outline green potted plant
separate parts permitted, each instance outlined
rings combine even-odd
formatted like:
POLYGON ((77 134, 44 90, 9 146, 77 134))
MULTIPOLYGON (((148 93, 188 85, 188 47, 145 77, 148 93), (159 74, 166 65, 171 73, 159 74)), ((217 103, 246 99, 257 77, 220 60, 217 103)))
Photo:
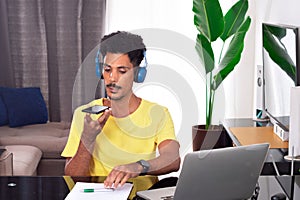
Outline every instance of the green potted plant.
MULTIPOLYGON (((244 45, 244 40, 251 23, 251 18, 245 15, 248 9, 248 0, 239 0, 229 9, 225 15, 223 15, 222 9, 218 0, 193 0, 194 24, 198 31, 195 48, 202 64, 205 68, 206 76, 206 123, 203 129, 208 130, 212 128, 212 122, 215 92, 221 84, 224 79, 231 73, 240 60, 244 45), (217 58, 211 44, 216 41, 223 41, 222 50, 217 58)), ((193 136, 194 140, 204 140, 195 138, 194 129, 197 128, 202 128, 202 126, 193 126, 193 136)))

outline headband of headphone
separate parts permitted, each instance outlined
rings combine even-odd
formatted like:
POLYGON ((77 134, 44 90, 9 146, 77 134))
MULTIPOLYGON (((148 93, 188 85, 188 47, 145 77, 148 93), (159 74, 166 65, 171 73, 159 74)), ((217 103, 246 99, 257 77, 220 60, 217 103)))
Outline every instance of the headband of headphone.
MULTIPOLYGON (((134 81, 138 83, 140 83, 144 82, 147 72, 147 64, 148 66, 146 55, 146 51, 143 52, 144 60, 144 65, 136 67, 135 71, 134 72, 134 81)), ((99 58, 100 54, 100 50, 99 48, 96 54, 95 60, 96 72, 96 76, 100 79, 102 75, 101 72, 102 74, 103 67, 100 63, 99 58)))

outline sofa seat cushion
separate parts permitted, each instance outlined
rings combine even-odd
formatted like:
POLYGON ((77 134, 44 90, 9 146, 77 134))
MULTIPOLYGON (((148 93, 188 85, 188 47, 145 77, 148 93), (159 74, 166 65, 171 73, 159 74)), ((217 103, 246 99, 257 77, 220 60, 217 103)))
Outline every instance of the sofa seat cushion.
POLYGON ((32 146, 24 145, 7 145, 9 146, 5 146, 5 147, 7 151, 12 153, 13 157, 13 175, 16 176, 29 176, 36 175, 37 169, 37 167, 40 161, 42 154, 41 150, 36 147, 32 146))
POLYGON ((18 127, 14 128, 10 128, 9 126, 0 126, 0 146, 13 145, 27 145, 34 146, 40 149, 43 153, 42 158, 61 158, 60 155, 64 148, 68 138, 69 132, 70 123, 60 122, 51 122, 44 124, 37 124, 18 127))

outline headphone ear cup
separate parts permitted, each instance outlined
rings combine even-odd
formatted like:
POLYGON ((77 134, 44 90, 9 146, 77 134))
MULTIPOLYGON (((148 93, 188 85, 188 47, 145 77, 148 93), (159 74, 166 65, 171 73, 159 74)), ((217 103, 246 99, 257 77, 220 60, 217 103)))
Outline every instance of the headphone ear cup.
POLYGON ((140 83, 144 82, 147 72, 147 71, 146 67, 136 67, 135 72, 134 80, 135 82, 140 83))
POLYGON ((100 80, 101 77, 100 64, 99 62, 96 62, 96 75, 100 80))
POLYGON ((98 49, 95 59, 95 65, 96 71, 96 75, 100 80, 102 71, 101 68, 102 70, 102 66, 99 65, 101 65, 99 60, 100 50, 101 49, 98 49))

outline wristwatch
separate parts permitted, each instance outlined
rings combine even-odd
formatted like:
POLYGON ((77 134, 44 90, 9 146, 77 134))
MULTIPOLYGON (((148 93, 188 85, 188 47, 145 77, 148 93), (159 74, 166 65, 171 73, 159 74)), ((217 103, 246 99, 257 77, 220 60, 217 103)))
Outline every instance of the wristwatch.
POLYGON ((141 176, 146 175, 150 167, 149 161, 148 163, 146 160, 140 160, 136 162, 141 165, 143 168, 142 172, 139 174, 141 176))

